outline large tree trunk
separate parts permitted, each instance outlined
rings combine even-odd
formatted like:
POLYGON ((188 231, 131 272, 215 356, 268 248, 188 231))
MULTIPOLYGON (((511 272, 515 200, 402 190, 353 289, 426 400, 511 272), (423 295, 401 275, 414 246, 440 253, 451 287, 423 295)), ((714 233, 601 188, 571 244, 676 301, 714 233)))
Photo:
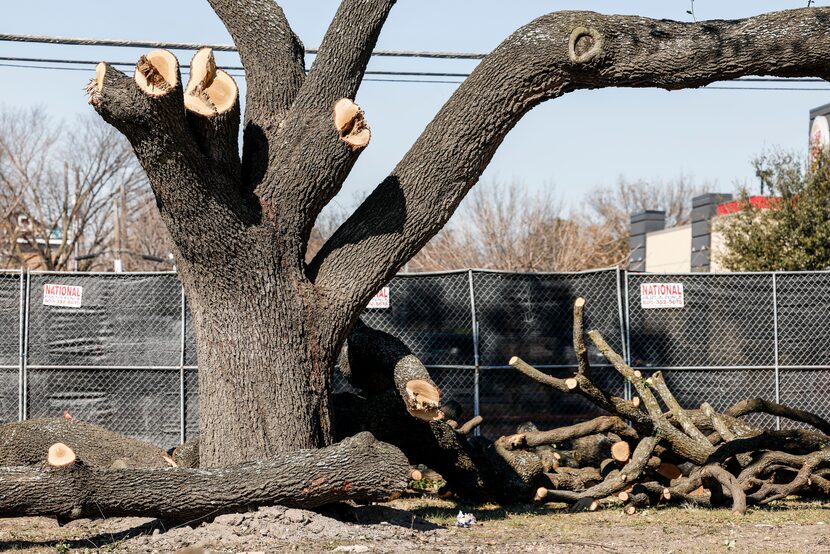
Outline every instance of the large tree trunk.
MULTIPOLYGON (((330 333, 334 320, 329 313, 323 321, 312 300, 294 292, 297 287, 309 286, 300 282, 288 284, 278 276, 242 275, 236 278, 245 281, 246 294, 230 297, 222 287, 203 288, 186 282, 196 330, 198 349, 200 404, 200 467, 220 467, 245 461, 271 458, 277 453, 299 449, 321 447, 332 443, 329 389, 337 344, 330 333)), ((229 283, 233 288, 241 285, 229 283)))

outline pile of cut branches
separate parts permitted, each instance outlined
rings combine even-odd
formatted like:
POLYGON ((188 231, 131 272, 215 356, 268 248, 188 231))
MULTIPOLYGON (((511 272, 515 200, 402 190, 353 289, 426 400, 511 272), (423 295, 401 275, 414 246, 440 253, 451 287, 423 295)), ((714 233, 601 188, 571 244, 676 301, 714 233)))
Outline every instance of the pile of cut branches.
POLYGON ((659 371, 647 377, 627 365, 596 330, 587 332, 589 338, 638 394, 630 400, 614 396, 594 383, 582 329, 585 300, 579 297, 574 304, 573 341, 579 367, 572 378, 560 379, 547 375, 514 356, 509 364, 535 381, 567 394, 579 394, 610 414, 574 425, 541 432, 528 423, 515 434, 497 439, 499 450, 535 452, 543 466, 535 496, 537 501, 569 503, 574 510, 595 509, 602 501, 623 502, 627 514, 660 503, 680 503, 716 507, 730 504, 734 513, 744 514, 748 505, 762 505, 790 496, 830 498, 830 423, 816 415, 759 399, 745 400, 721 413, 705 402, 697 409, 684 409, 673 395, 659 371), (815 429, 774 430, 753 425, 739 417, 752 413, 767 413, 811 426, 815 429))

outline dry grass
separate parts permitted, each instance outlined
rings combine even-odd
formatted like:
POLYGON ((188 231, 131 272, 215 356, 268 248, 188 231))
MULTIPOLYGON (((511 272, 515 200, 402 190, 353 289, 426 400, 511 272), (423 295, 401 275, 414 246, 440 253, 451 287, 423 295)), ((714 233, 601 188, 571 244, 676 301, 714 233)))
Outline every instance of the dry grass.
MULTIPOLYGON (((631 516, 624 515, 619 506, 610 506, 596 512, 571 514, 561 505, 470 505, 429 498, 397 500, 390 505, 397 510, 406 510, 442 528, 424 532, 425 525, 410 529, 410 516, 404 513, 405 527, 387 526, 352 525, 345 535, 335 539, 322 537, 301 525, 291 532, 291 539, 251 535, 250 549, 238 544, 216 544, 211 552, 240 552, 245 550, 327 552, 339 546, 366 545, 373 552, 478 552, 496 553, 539 552, 701 553, 721 552, 810 553, 830 552, 830 503, 787 503, 766 509, 750 508, 745 516, 735 516, 728 510, 709 510, 679 507, 650 509, 631 516), (459 510, 474 513, 479 523, 470 529, 455 528, 455 517, 459 510)), ((47 518, 0 519, 0 549, 28 552, 144 552, 150 546, 131 537, 141 520, 78 521, 61 528, 47 518), (126 537, 118 532, 133 529, 126 537), (93 549, 94 543, 102 545, 100 550, 93 549)), ((196 528, 191 533, 195 542, 204 536, 204 528, 196 528)))

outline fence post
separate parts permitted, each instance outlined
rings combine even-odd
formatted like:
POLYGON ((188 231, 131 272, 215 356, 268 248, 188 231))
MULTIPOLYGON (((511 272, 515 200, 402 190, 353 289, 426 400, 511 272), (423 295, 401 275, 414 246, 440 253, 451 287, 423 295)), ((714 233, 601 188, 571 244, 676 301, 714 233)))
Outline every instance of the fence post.
POLYGON ((24 343, 24 327, 25 309, 24 305, 25 289, 25 274, 21 268, 19 283, 19 364, 18 387, 18 419, 23 421, 23 385, 25 360, 24 343))
MULTIPOLYGON (((775 402, 780 404, 780 380, 779 357, 778 315, 777 296, 777 275, 774 271, 772 274, 772 288, 774 336, 774 358, 775 402)), ((780 416, 776 416, 776 429, 780 430, 781 424, 781 420, 780 416)))
MULTIPOLYGON (((473 347, 474 361, 474 416, 480 415, 480 392, 479 388, 480 376, 479 341, 479 329, 476 311, 474 288, 474 283, 473 270, 469 268, 468 273, 469 292, 470 296, 473 347)), ((474 431, 474 436, 480 436, 480 431, 478 426, 474 431)))
POLYGON ((186 398, 185 383, 186 379, 185 372, 185 347, 186 343, 185 339, 186 327, 186 298, 184 292, 183 286, 180 282, 180 316, 181 320, 179 374, 179 378, 180 408, 179 412, 180 418, 180 443, 186 442, 186 398))
MULTIPOLYGON (((631 363, 631 338, 630 319, 629 288, 628 271, 623 271, 624 275, 623 288, 622 293, 624 297, 624 321, 622 312, 620 315, 623 328, 623 342, 624 360, 630 367, 631 363)), ((625 383, 624 394, 626 400, 631 400, 633 395, 630 381, 626 380, 625 383)), ((621 310, 623 309, 621 304, 621 310)), ((618 272, 620 271, 618 267, 618 272)), ((619 284, 619 276, 618 281, 619 284)))
MULTIPOLYGON (((22 344, 20 367, 19 390, 19 419, 22 421, 27 419, 28 413, 28 344, 29 322, 30 300, 30 275, 28 267, 25 273, 25 305, 21 307, 21 346, 22 344)), ((21 271, 21 278, 24 278, 21 271)))

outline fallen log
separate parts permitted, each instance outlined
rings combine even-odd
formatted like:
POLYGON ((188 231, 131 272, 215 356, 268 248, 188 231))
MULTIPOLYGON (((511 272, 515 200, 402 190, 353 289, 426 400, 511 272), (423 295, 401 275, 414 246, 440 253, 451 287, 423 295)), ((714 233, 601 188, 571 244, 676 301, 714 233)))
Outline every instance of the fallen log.
MULTIPOLYGON (((346 500, 359 502, 388 501, 405 490, 410 467, 404 455, 392 445, 378 441, 369 433, 361 433, 334 445, 316 450, 302 450, 280 454, 268 460, 247 463, 231 467, 212 469, 167 468, 107 469, 88 465, 80 456, 61 467, 0 467, 0 517, 51 516, 63 520, 105 517, 149 517, 180 521, 188 521, 224 513, 244 511, 257 506, 280 505, 307 509, 346 500)), ((68 454, 65 450, 60 458, 66 461, 68 454)), ((47 458, 44 450, 41 463, 47 458)))
POLYGON ((40 418, 0 424, 0 466, 35 466, 42 465, 46 454, 51 445, 58 443, 67 444, 86 465, 105 468, 111 467, 117 461, 119 466, 138 468, 169 467, 168 463, 164 458, 166 452, 154 445, 119 434, 99 426, 74 419, 56 418, 40 418))
POLYGON ((409 413, 421 420, 430 421, 444 417, 440 409, 440 392, 423 364, 400 339, 388 333, 371 328, 359 319, 343 348, 339 361, 339 367, 341 372, 351 384, 369 394, 379 393, 391 388, 396 390, 404 402, 409 413))

